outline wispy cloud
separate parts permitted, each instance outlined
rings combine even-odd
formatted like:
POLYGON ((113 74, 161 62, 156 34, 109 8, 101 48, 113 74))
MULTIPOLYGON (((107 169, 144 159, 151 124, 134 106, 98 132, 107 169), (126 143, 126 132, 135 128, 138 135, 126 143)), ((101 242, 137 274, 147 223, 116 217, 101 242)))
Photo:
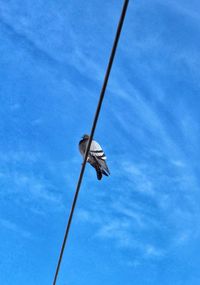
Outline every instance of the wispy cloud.
POLYGON ((165 6, 165 7, 169 9, 170 8, 172 9, 173 7, 173 13, 175 8, 177 10, 175 11, 181 14, 181 16, 185 16, 188 21, 188 19, 198 21, 199 19, 199 15, 194 7, 198 7, 196 6, 199 5, 199 2, 195 0, 193 1, 193 5, 192 5, 186 1, 174 1, 168 0, 164 2, 159 0, 156 0, 156 2, 160 4, 165 6))
POLYGON ((2 153, 0 155, 0 165, 2 166, 1 179, 2 184, 4 189, 5 190, 1 192, 1 196, 5 197, 8 195, 18 195, 18 199, 25 201, 30 201, 37 200, 40 205, 47 203, 53 204, 54 205, 53 209, 63 209, 62 196, 53 184, 46 179, 39 173, 33 170, 37 164, 39 165, 42 158, 42 155, 38 153, 33 153, 25 151, 12 151, 14 152, 2 153), (18 166, 13 168, 13 165, 18 166), (29 169, 33 169, 30 171, 29 169))
POLYGON ((18 225, 9 220, 1 218, 0 219, 0 223, 1 227, 2 227, 7 230, 15 233, 18 235, 19 235, 24 238, 32 238, 32 234, 29 231, 25 230, 18 225))

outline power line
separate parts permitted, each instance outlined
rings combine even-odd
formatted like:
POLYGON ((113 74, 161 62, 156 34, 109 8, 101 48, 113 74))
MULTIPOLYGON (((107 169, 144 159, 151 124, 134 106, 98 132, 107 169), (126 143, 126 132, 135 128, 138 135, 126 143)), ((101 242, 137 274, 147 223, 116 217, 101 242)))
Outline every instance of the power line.
POLYGON ((100 95, 99 100, 94 118, 92 127, 89 140, 87 146, 82 166, 77 185, 75 194, 70 213, 66 229, 65 234, 60 252, 59 258, 54 278, 53 285, 56 285, 58 275, 63 255, 67 239, 75 208, 83 177, 87 159, 89 151, 94 134, 96 127, 102 104, 104 97, 109 77, 113 62, 117 46, 122 28, 127 9, 129 0, 125 0, 124 3, 122 10, 121 17, 120 17, 114 42, 113 45, 109 61, 104 79, 104 80, 100 95))

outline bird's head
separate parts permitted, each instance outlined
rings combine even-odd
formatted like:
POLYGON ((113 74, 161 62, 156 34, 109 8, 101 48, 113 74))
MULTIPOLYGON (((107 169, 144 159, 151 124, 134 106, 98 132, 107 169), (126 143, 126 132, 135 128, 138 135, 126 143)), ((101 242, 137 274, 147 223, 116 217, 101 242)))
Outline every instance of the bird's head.
POLYGON ((87 134, 85 134, 81 137, 84 139, 89 139, 89 135, 87 134))

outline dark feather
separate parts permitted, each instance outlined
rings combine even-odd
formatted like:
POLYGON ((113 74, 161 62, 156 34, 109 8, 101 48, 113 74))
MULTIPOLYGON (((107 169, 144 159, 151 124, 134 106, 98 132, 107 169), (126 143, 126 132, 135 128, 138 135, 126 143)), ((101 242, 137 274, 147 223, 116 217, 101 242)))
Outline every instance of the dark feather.
POLYGON ((99 168, 97 169, 96 170, 98 180, 101 180, 102 178, 102 173, 100 169, 99 168))
POLYGON ((102 172, 105 176, 109 176, 108 175, 103 169, 102 172))

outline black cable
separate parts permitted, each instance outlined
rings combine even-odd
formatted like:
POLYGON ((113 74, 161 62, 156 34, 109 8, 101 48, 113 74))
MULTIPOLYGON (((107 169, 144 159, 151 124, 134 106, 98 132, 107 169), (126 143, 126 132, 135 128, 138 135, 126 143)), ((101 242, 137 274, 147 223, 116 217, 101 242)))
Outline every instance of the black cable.
POLYGON ((109 77, 113 62, 117 46, 122 28, 129 0, 125 0, 124 3, 120 19, 119 21, 117 30, 114 42, 109 61, 104 79, 104 80, 101 92, 93 123, 91 131, 89 140, 87 146, 83 162, 77 185, 75 194, 68 221, 67 227, 66 229, 64 238, 61 249, 57 266, 54 278, 53 285, 56 285, 56 283, 59 271, 62 258, 64 252, 65 246, 70 228, 71 223, 73 216, 74 211, 80 188, 84 172, 88 155, 91 144, 93 138, 97 123, 101 107, 103 101, 106 88, 109 77))

